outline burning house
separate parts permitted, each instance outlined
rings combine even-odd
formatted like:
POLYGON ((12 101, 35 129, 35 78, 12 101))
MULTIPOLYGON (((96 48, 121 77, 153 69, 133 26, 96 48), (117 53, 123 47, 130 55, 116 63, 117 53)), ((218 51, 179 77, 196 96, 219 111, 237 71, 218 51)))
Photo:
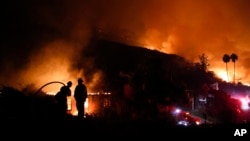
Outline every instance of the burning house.
MULTIPOLYGON (((100 117, 104 116, 105 112, 105 110, 111 107, 111 93, 109 92, 97 92, 93 93, 88 93, 88 96, 84 105, 85 111, 85 115, 97 116, 100 117)), ((73 115, 77 115, 77 109, 76 111, 75 101, 73 97, 71 96, 69 97, 68 98, 68 112, 73 115)))

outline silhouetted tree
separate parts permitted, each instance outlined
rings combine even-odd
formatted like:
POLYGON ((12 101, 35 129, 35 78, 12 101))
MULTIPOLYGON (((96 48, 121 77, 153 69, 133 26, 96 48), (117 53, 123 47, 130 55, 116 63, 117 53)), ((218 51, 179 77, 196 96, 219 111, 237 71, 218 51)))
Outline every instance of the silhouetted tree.
POLYGON ((227 64, 230 60, 230 56, 228 54, 224 54, 223 59, 223 61, 226 65, 227 78, 229 82, 228 70, 228 68, 227 64))
POLYGON ((232 53, 230 57, 234 64, 234 84, 235 82, 235 63, 238 59, 238 56, 234 53, 232 53))
POLYGON ((199 56, 201 68, 203 71, 207 71, 207 67, 209 66, 208 61, 208 57, 203 53, 199 56))

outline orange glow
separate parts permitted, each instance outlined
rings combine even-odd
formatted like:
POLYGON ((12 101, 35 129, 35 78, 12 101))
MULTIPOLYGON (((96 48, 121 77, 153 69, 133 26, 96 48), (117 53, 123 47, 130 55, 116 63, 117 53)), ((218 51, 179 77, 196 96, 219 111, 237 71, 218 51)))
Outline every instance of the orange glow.
MULTIPOLYGON (((51 27, 53 31, 57 31, 59 35, 48 36, 48 39, 36 39, 35 43, 31 43, 32 49, 26 52, 24 56, 28 56, 24 65, 20 66, 21 70, 13 69, 15 65, 15 60, 8 60, 6 67, 1 69, 2 76, 7 76, 0 78, 1 83, 23 88, 27 85, 34 84, 36 88, 50 81, 59 81, 66 82, 71 79, 75 85, 75 79, 80 76, 85 76, 85 69, 91 69, 92 61, 85 57, 81 58, 83 49, 87 46, 91 39, 97 37, 103 39, 108 39, 142 47, 167 53, 173 53, 186 58, 191 61, 198 60, 199 55, 203 53, 208 55, 210 65, 208 69, 214 72, 224 80, 231 82, 233 77, 233 63, 229 61, 229 81, 223 71, 226 71, 225 64, 222 60, 222 56, 226 53, 230 54, 235 53, 240 57, 236 64, 236 80, 245 84, 250 82, 249 63, 249 47, 250 43, 249 38, 249 12, 248 1, 216 0, 205 1, 199 0, 179 0, 175 1, 165 0, 146 1, 141 0, 131 1, 122 1, 101 1, 97 6, 96 2, 75 1, 73 2, 63 1, 58 5, 60 8, 49 8, 52 6, 41 5, 37 8, 32 9, 35 13, 39 13, 40 23, 42 27, 51 27), (79 69, 73 68, 76 60, 80 60, 87 63, 85 68, 79 69), (64 20, 58 20, 52 17, 60 17, 59 13, 65 13, 64 20), (47 13, 53 13, 49 17, 47 13)), ((98 84, 98 78, 102 76, 101 72, 96 72, 88 85, 90 90, 98 84)), ((48 92, 56 92, 60 86, 52 85, 43 89, 48 92)), ((29 21, 36 21, 32 19, 31 20, 23 21, 30 25, 29 21)), ((21 41, 19 46, 26 46, 21 41)), ((47 34, 50 35, 50 32, 43 31, 47 34)), ((31 34, 27 28, 27 33, 31 34)))
POLYGON ((146 36, 142 38, 139 42, 141 42, 143 46, 144 47, 151 50, 157 50, 164 53, 170 54, 175 52, 174 49, 174 47, 177 42, 175 37, 173 36, 175 35, 170 35, 164 40, 163 38, 162 40, 158 38, 158 37, 160 33, 156 33, 156 31, 151 31, 146 35, 144 35, 146 36), (155 34, 157 35, 154 35, 155 34))
MULTIPOLYGON (((185 42, 187 41, 183 41, 182 37, 180 37, 179 33, 172 32, 174 33, 168 35, 167 38, 163 37, 160 37, 165 34, 156 30, 157 29, 151 30, 149 28, 149 30, 145 35, 143 38, 139 39, 138 43, 139 42, 146 48, 152 50, 156 50, 163 53, 170 54, 175 54, 180 55, 187 59, 188 60, 195 62, 199 62, 198 56, 205 52, 208 58, 208 62, 210 65, 208 68, 208 70, 215 72, 216 75, 223 80, 227 82, 233 82, 234 74, 234 65, 232 61, 231 61, 227 64, 228 68, 228 77, 227 74, 226 65, 223 61, 222 59, 223 55, 228 52, 222 52, 219 50, 215 49, 206 51, 205 48, 192 48, 189 50, 183 51, 185 50, 180 49, 180 46, 185 46, 191 43, 184 44, 181 42, 185 42)), ((243 85, 249 83, 248 76, 249 78, 246 68, 243 67, 242 64, 241 60, 237 60, 236 62, 235 79, 236 83, 240 81, 243 85)), ((213 48, 217 46, 218 46, 216 42, 213 44, 209 43, 209 46, 214 46, 213 48)), ((202 44, 199 46, 208 46, 208 44, 202 44)))
MULTIPOLYGON (((225 80, 225 74, 217 70, 225 70, 225 65, 221 57, 226 53, 230 54, 235 53, 240 57, 236 63, 237 68, 236 70, 237 74, 236 79, 244 83, 250 81, 249 64, 249 19, 249 9, 247 1, 241 1, 213 0, 209 1, 193 0, 188 1, 184 0, 171 1, 167 0, 147 1, 138 0, 134 1, 123 1, 121 2, 113 1, 107 2, 101 1, 97 6, 95 2, 76 1, 74 2, 61 2, 58 6, 62 6, 63 8, 50 9, 42 6, 38 8, 34 8, 34 13, 40 13, 41 23, 45 27, 51 27, 59 33, 66 34, 65 38, 61 35, 48 39, 48 42, 38 40, 37 44, 31 44, 34 50, 28 51, 28 63, 21 67, 22 71, 7 69, 3 75, 8 74, 6 78, 0 78, 2 82, 19 87, 33 83, 38 87, 47 82, 56 80, 64 82, 76 79, 76 77, 85 75, 84 69, 80 70, 72 69, 75 58, 79 59, 80 53, 88 44, 93 35, 101 38, 114 40, 128 44, 137 45, 166 53, 174 53, 190 60, 197 60, 198 56, 203 53, 207 54, 211 65, 209 69, 225 80), (54 14, 59 13, 65 13, 64 20, 58 20, 50 17, 59 17, 58 15, 47 16, 48 11, 54 14)), ((231 82, 233 77, 232 62, 229 62, 230 80, 231 82)), ((46 91, 51 91, 58 88, 50 88, 46 91)), ((92 68, 90 62, 87 67, 85 68, 92 68)), ((84 62, 88 62, 87 58, 83 58, 84 62)))
POLYGON ((217 73, 218 77, 227 82, 229 82, 231 80, 230 76, 227 76, 227 72, 225 70, 219 69, 215 69, 213 70, 217 73))

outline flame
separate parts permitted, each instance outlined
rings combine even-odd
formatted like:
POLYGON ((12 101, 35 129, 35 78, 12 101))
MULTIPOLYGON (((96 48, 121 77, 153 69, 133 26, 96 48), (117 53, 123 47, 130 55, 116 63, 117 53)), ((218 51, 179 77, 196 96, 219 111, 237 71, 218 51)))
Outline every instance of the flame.
POLYGON ((177 39, 174 35, 170 34, 164 41, 164 37, 163 40, 158 37, 160 33, 157 31, 153 30, 151 31, 147 31, 149 32, 145 35, 146 36, 142 38, 137 42, 141 42, 143 46, 144 47, 151 50, 155 50, 165 53, 169 54, 174 53, 175 53, 174 48, 175 44, 177 44, 177 39))
POLYGON ((223 81, 230 82, 231 79, 229 75, 228 77, 226 70, 225 72, 225 69, 218 68, 214 68, 213 71, 215 71, 215 72, 219 78, 221 78, 223 81))
MULTIPOLYGON (((218 71, 226 68, 223 66, 222 57, 224 53, 237 53, 241 59, 236 64, 242 68, 237 69, 237 75, 236 79, 244 83, 249 81, 250 75, 248 71, 249 65, 249 31, 249 10, 247 1, 228 1, 224 0, 220 1, 215 0, 209 1, 203 1, 195 0, 187 1, 183 0, 171 1, 166 0, 148 1, 136 0, 138 1, 116 1, 108 0, 108 2, 104 1, 93 2, 79 1, 64 1, 55 7, 45 4, 35 4, 29 7, 22 7, 20 4, 20 8, 26 8, 16 15, 12 15, 13 21, 17 21, 15 30, 8 30, 13 28, 13 24, 7 24, 11 20, 5 19, 7 35, 14 35, 10 41, 17 42, 12 46, 31 46, 31 50, 24 52, 28 54, 20 56, 31 56, 24 59, 29 62, 23 66, 11 67, 16 65, 16 58, 8 61, 6 67, 2 69, 2 76, 8 76, 5 78, 0 78, 1 82, 8 85, 8 83, 15 86, 25 85, 31 83, 35 83, 38 87, 47 82, 55 80, 66 82, 74 79, 79 76, 84 76, 85 70, 75 70, 71 68, 75 59, 83 60, 87 62, 84 58, 79 59, 80 54, 85 46, 93 36, 116 40, 130 44, 137 45, 166 53, 174 53, 194 61, 201 53, 206 53, 211 60, 209 64, 213 67, 209 69, 213 71, 225 81, 225 75, 218 71), (48 35, 45 40, 36 35, 31 40, 21 40, 20 34, 19 25, 32 25, 39 22, 38 28, 43 27, 51 27, 53 30, 45 31, 40 35, 48 35), (38 16, 27 16, 23 11, 31 11, 38 16), (24 14, 24 20, 20 23, 20 17, 24 14), (59 20, 54 17, 63 17, 63 20, 59 20), (49 34, 54 31, 59 34, 49 34), (20 73, 17 69, 22 69, 20 73), (29 41, 35 42, 29 44, 29 41), (27 18, 39 17, 32 19, 27 18)), ((34 33, 38 33, 35 27, 23 33, 25 39, 34 33)), ((16 50, 21 54, 21 50, 9 48, 11 53, 16 50)), ((232 73, 230 73, 230 79, 226 81, 232 81, 232 73)), ((2 47, 8 47, 8 42, 2 47)), ((8 14, 2 17, 9 17, 8 14)), ((49 90, 58 89, 56 87, 49 90)), ((10 12, 3 12, 6 14, 10 12)))
MULTIPOLYGON (((223 54, 221 54, 220 58, 219 58, 212 53, 208 52, 207 54, 205 53, 209 59, 208 62, 210 66, 208 66, 208 70, 213 72, 220 78, 224 81, 229 82, 233 82, 234 80, 237 84, 239 82, 245 85, 249 85, 249 78, 248 73, 246 69, 242 64, 241 60, 237 60, 235 65, 232 61, 227 64, 228 68, 226 70, 226 66, 222 59, 223 54), (235 76, 235 81, 234 78, 234 74, 235 76)), ((161 40, 156 38, 159 36, 156 31, 152 31, 152 35, 151 33, 149 37, 146 33, 145 37, 140 40, 140 42, 143 42, 144 47, 151 50, 156 50, 163 53, 170 54, 175 54, 180 55, 190 61, 197 62, 199 62, 198 56, 202 54, 202 52, 199 53, 201 54, 197 54, 197 57, 193 59, 188 56, 189 55, 189 51, 186 52, 186 54, 183 54, 174 49, 180 45, 180 40, 174 34, 170 34, 167 38, 166 40, 161 40), (152 37, 155 33, 158 36, 152 37)), ((192 49, 190 50, 194 52, 197 52, 192 49)))
MULTIPOLYGON (((111 100, 101 96, 110 96, 111 94, 111 92, 90 92, 89 91, 88 96, 84 104, 85 114, 92 115, 97 114, 101 114, 98 112, 103 112, 99 110, 103 109, 102 108, 111 106, 111 100), (100 98, 96 98, 96 96, 98 97, 100 98)), ((73 95, 67 97, 67 109, 69 114, 76 116, 78 113, 76 106, 76 102, 73 96, 73 95)), ((49 92, 48 91, 47 95, 54 95, 57 93, 49 92)))

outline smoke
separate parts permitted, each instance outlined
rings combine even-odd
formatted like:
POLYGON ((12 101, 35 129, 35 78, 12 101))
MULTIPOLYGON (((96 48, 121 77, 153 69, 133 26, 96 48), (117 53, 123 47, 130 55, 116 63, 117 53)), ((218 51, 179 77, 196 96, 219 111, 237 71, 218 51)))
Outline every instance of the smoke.
MULTIPOLYGON (((19 85, 25 86, 30 83, 34 83, 40 86, 46 82, 56 80, 66 82, 69 80, 76 82, 77 77, 81 77, 85 78, 87 70, 92 69, 91 60, 81 55, 84 49, 92 38, 97 38, 117 41, 128 44, 158 50, 165 53, 174 53, 184 57, 191 61, 198 61, 199 55, 205 53, 208 57, 210 70, 215 71, 219 76, 221 72, 226 73, 225 64, 222 60, 222 55, 227 54, 236 53, 239 58, 236 62, 236 78, 241 81, 249 82, 250 73, 246 70, 250 67, 248 55, 250 51, 249 46, 249 33, 250 14, 249 10, 250 3, 245 0, 212 0, 208 1, 198 0, 136 0, 132 1, 124 0, 93 0, 89 1, 85 0, 39 0, 34 2, 29 0, 19 1, 11 0, 1 7, 1 13, 4 13, 1 25, 1 61, 1 75, 0 82, 4 84, 19 85), (75 67, 76 61, 83 61, 88 62, 84 69, 75 67)), ((95 87, 101 79, 102 74, 101 70, 95 70, 88 80, 89 85, 95 87)), ((229 63, 229 74, 233 74, 233 63, 229 63)))

